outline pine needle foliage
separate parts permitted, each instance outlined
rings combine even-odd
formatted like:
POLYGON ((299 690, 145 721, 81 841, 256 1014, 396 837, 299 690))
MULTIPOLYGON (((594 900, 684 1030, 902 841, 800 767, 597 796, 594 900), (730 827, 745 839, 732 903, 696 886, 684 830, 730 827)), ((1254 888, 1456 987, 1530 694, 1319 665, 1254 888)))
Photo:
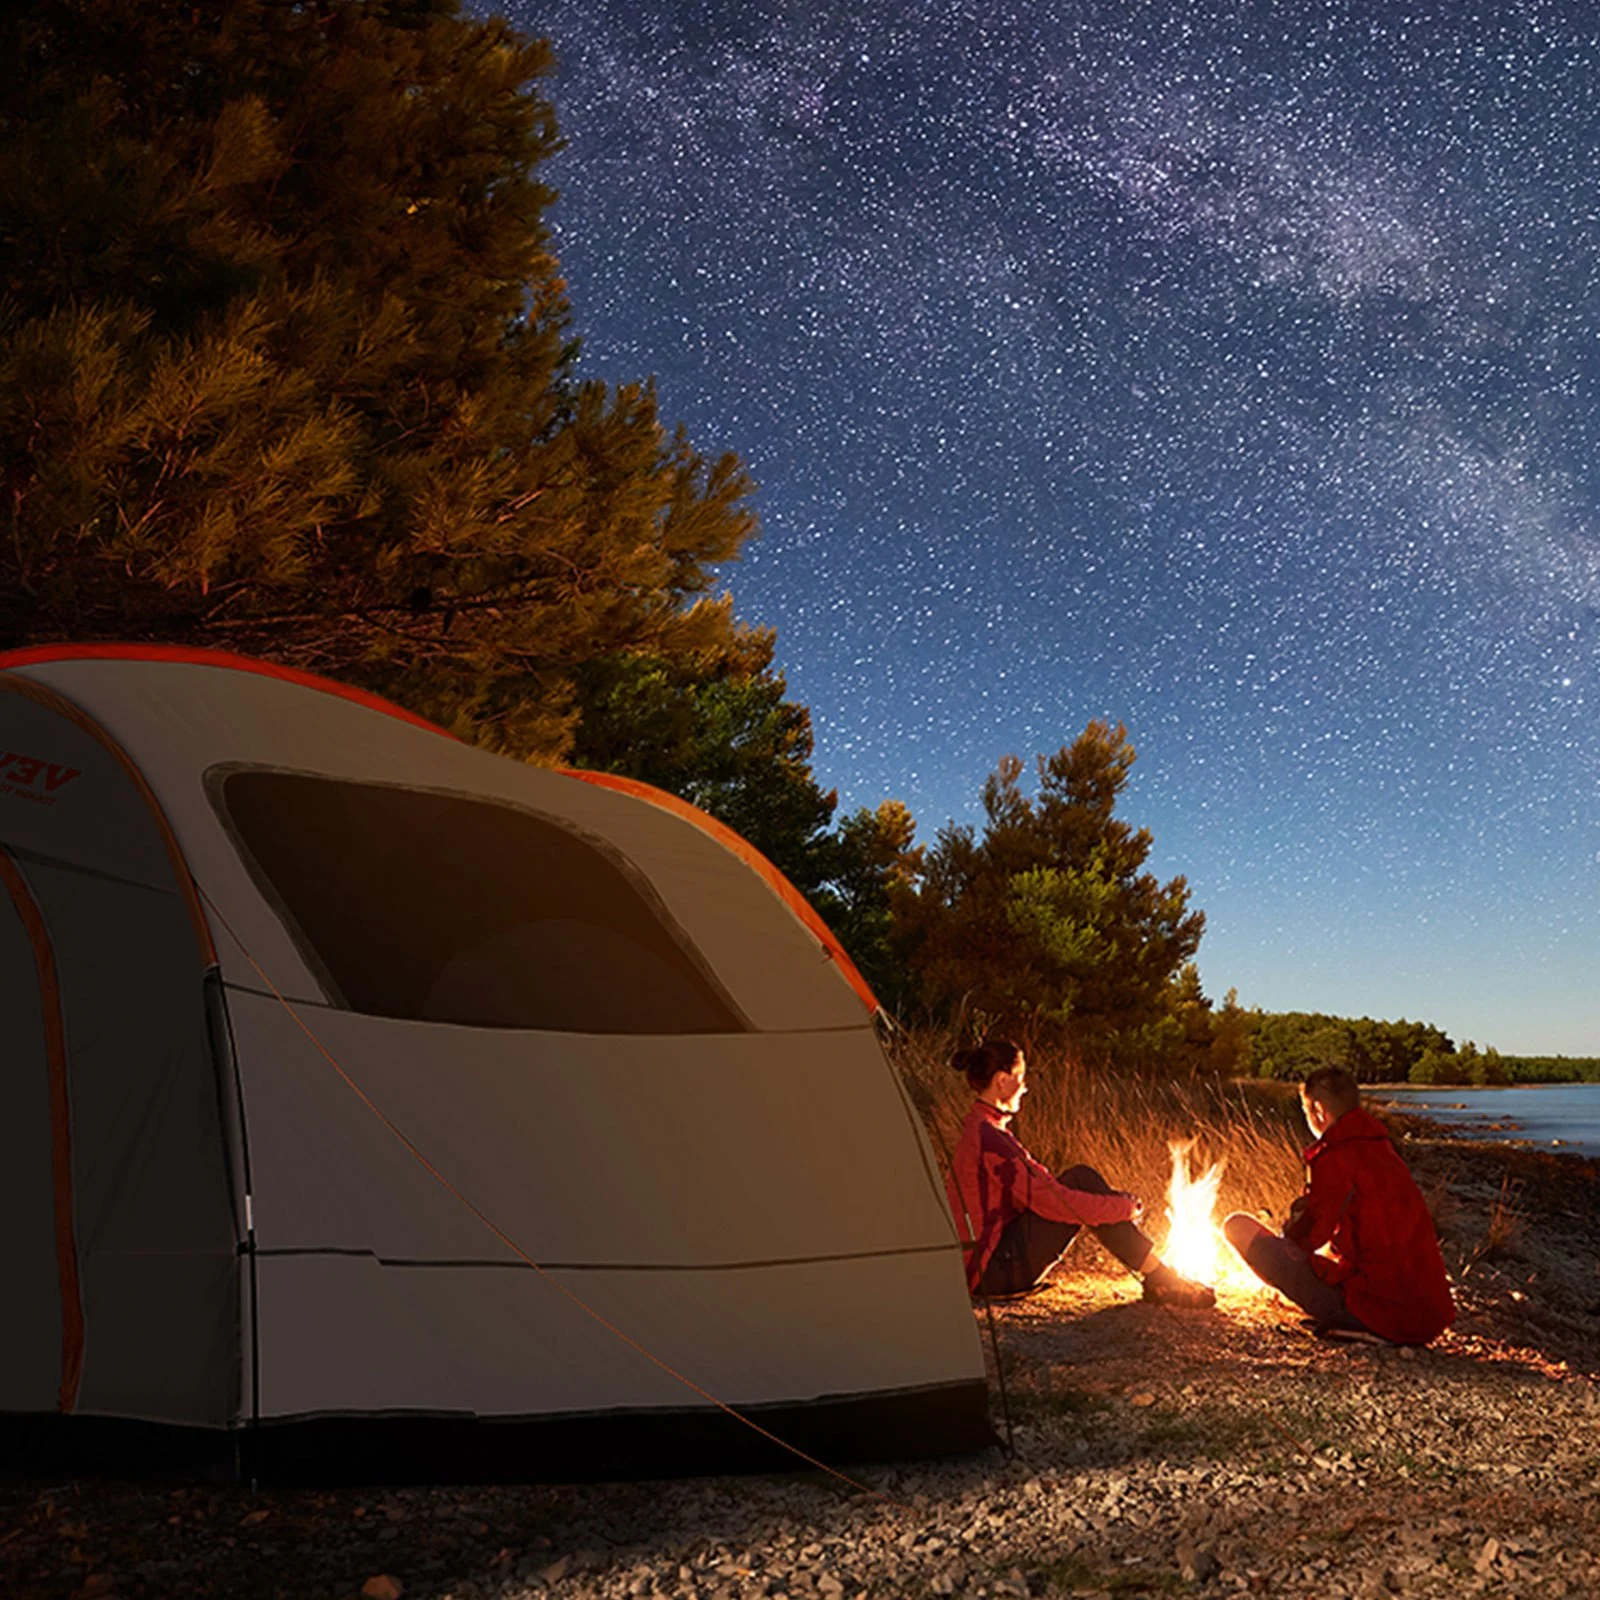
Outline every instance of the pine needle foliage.
POLYGON ((1205 916, 1189 909, 1189 886, 1180 875, 1163 884, 1144 869, 1153 837, 1113 815, 1136 755, 1123 726, 1096 720, 1072 743, 1037 763, 1038 793, 1023 793, 1021 759, 1007 756, 983 786, 984 832, 952 825, 942 830, 924 856, 920 883, 896 902, 897 936, 918 981, 923 1002, 936 1019, 967 1017, 979 1027, 1000 1027, 1028 1041, 1065 1041, 1087 1061, 1142 1065, 1173 1055, 1185 1031, 1177 1014, 1179 975, 1198 949, 1205 916))
POLYGON ((545 219, 555 195, 539 175, 561 141, 541 85, 551 52, 501 21, 466 18, 455 0, 19 0, 0 23, 0 340, 0 647, 63 639, 145 639, 228 647, 362 682, 495 749, 557 759, 571 742, 576 665, 618 652, 690 653, 724 645, 733 625, 727 606, 706 601, 715 569, 754 532, 747 477, 733 456, 709 462, 662 424, 653 387, 578 381, 567 296, 545 219))
POLYGON ((773 666, 774 634, 769 630, 736 626, 727 646, 676 659, 640 652, 609 656, 588 664, 577 674, 583 716, 571 753, 574 764, 625 774, 677 794, 739 832, 815 902, 830 872, 831 837, 826 833, 837 803, 835 793, 822 790, 812 772, 813 735, 808 709, 786 698, 786 680, 773 666))
POLYGON ((906 976, 893 945, 891 900, 914 879, 922 855, 914 845, 915 824, 907 807, 894 799, 836 818, 837 792, 822 789, 812 770, 813 732, 808 708, 787 698, 786 680, 773 664, 774 634, 733 623, 727 644, 674 659, 638 651, 601 658, 580 668, 577 678, 582 715, 570 756, 573 764, 626 774, 675 793, 731 826, 779 868, 823 916, 885 1005, 899 1006, 906 992, 906 976))

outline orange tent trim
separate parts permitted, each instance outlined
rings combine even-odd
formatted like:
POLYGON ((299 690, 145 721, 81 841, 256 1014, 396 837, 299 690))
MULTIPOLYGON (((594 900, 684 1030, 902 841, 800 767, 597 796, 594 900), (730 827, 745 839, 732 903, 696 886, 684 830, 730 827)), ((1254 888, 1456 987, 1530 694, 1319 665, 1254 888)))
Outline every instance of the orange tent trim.
MULTIPOLYGON (((386 714, 449 739, 456 737, 428 720, 368 691, 295 669, 218 650, 157 644, 67 643, 0 652, 0 672, 60 660, 83 659, 163 661, 219 667, 271 677, 323 692, 386 714)), ((733 852, 762 878, 816 939, 825 957, 833 962, 873 1016, 883 1008, 843 946, 806 899, 771 862, 738 833, 686 801, 639 780, 596 771, 560 768, 564 775, 646 801, 689 822, 733 852)))
POLYGON ((395 717, 447 738, 456 737, 432 722, 368 691, 286 666, 213 649, 154 644, 108 643, 71 643, 27 647, 0 654, 0 671, 63 660, 130 660, 168 662, 219 667, 273 678, 312 688, 395 717))
POLYGON ((0 846, 0 878, 28 935, 36 966, 46 1054, 52 1139, 52 1178, 56 1251, 62 1318, 62 1353, 57 1405, 61 1413, 74 1412, 81 1383, 84 1351, 84 1320, 74 1227, 70 1110, 67 1076, 66 1041, 58 973, 48 931, 38 904, 11 855, 0 846))
POLYGON ((817 940, 825 957, 833 962, 873 1016, 883 1009, 853 961, 818 913, 778 868, 734 830, 688 802, 642 781, 599 771, 563 768, 564 775, 648 802, 693 824, 740 858, 758 874, 817 940))

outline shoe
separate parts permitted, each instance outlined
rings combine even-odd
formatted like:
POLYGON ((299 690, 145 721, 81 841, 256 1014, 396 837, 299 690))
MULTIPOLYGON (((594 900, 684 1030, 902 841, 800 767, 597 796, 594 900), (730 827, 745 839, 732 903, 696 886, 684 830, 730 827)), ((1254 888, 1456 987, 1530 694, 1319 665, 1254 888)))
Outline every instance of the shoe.
POLYGON ((1357 1329, 1333 1326, 1317 1325, 1314 1337, 1328 1342, 1359 1343, 1383 1347, 1392 1347, 1392 1342, 1367 1329, 1357 1329))
POLYGON ((1143 1301, 1174 1307, 1193 1309, 1210 1309, 1216 1305, 1215 1291, 1209 1286, 1183 1278, 1169 1267, 1164 1266, 1144 1277, 1142 1295, 1143 1301))

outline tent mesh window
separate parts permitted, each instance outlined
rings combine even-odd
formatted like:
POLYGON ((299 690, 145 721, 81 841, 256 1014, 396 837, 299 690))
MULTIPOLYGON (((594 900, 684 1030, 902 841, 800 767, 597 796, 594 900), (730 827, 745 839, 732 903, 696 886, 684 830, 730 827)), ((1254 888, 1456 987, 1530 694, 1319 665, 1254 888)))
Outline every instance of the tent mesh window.
POLYGON ((210 788, 259 885, 285 917, 337 1002, 355 1011, 403 1019, 478 1026, 591 1033, 670 1034, 749 1031, 749 1025, 634 870, 570 828, 505 805, 448 794, 275 771, 233 770, 210 788))

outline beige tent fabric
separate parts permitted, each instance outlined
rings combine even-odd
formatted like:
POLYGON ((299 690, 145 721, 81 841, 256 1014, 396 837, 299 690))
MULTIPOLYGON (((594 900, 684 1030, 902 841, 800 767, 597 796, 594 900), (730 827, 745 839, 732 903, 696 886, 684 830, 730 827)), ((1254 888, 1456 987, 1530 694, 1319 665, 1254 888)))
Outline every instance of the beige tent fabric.
MULTIPOLYGON (((82 772, 82 790, 18 824, 66 956, 84 1101, 84 1257, 91 1313, 84 1401, 102 1413, 216 1423, 248 1416, 251 1317, 258 1319, 262 1417, 463 1413, 499 1418, 704 1403, 556 1290, 437 1182, 341 1077, 344 1072, 517 1245, 627 1335, 730 1404, 763 1404, 981 1385, 983 1370, 952 1226, 928 1145, 850 984, 761 877, 691 823, 649 803, 506 760, 316 689, 210 663, 65 659, 22 668, 109 730, 149 783, 199 887, 221 966, 252 1163, 258 1297, 245 1301, 217 1102, 231 1104, 234 1062, 207 1031, 199 959, 153 825, 112 804, 117 765, 12 694, 15 737, 82 772), (268 873, 242 855, 239 822, 226 808, 228 774, 263 770, 488 801, 599 842, 659 905, 663 926, 731 1007, 722 1032, 657 1034, 468 1026, 341 1009, 329 970, 268 873), (170 1236, 172 1257, 134 1270, 118 1196, 136 1193, 151 1238, 170 1236), (143 1088, 119 1100, 118 1058, 143 1088), (161 1330, 181 1318, 189 1331, 159 1350, 161 1330), (127 1336, 108 1341, 113 1301, 127 1336)), ((445 971, 441 1006, 461 1005, 459 974, 445 971)), ((654 946, 660 974, 678 958, 654 946)), ((372 937, 406 939, 385 921, 372 937)), ((0 955, 17 943, 0 924, 0 955)))
MULTIPOLYGON (((538 1260, 681 1267, 844 1254, 956 1248, 942 1193, 918 1157, 914 1128, 869 1029, 846 1033, 669 1037, 534 1034, 413 1024, 307 1008, 299 1015, 342 1068, 466 1195, 538 1260)), ((505 1259, 504 1249, 405 1149, 337 1075, 288 1013, 271 999, 242 993, 231 998, 253 1152, 257 1235, 261 1248, 367 1248, 386 1258, 505 1259)))
MULTIPOLYGON (((527 1270, 386 1269, 366 1256, 262 1259, 262 1415, 267 1420, 333 1413, 460 1412, 488 1418, 704 1406, 704 1400, 527 1270)), ((724 1402, 738 1407, 980 1382, 971 1314, 964 1297, 953 1306, 948 1260, 930 1255, 727 1272, 557 1274, 593 1309, 724 1402)))
POLYGON ((156 888, 170 888, 174 872, 167 847, 144 805, 139 804, 127 774, 113 751, 52 708, 29 697, 14 681, 15 675, 0 673, 0 838, 18 855, 69 862, 80 869, 156 888))
MULTIPOLYGON (((970 1317, 942 1195, 918 1155, 916 1133, 870 1031, 666 1038, 508 1033, 412 1024, 309 1009, 302 1016, 317 1040, 454 1185, 534 1258, 667 1360, 694 1354, 693 1370, 739 1383, 742 1399, 805 1399, 874 1388, 932 1383, 963 1374, 973 1357, 970 1317)), ((603 1407, 621 1390, 649 1395, 637 1403, 682 1404, 621 1342, 565 1303, 424 1169, 373 1116, 279 1004, 244 994, 233 1001, 255 1163, 262 1282, 265 1415, 319 1410, 340 1354, 289 1359, 287 1297, 303 1298, 304 1326, 325 1329, 330 1305, 357 1303, 368 1289, 387 1312, 364 1322, 348 1353, 352 1385, 383 1388, 385 1403, 454 1408, 466 1383, 480 1412, 603 1407), (551 1320, 517 1360, 498 1353, 510 1327, 524 1329, 551 1320), (434 1349, 445 1323, 454 1358, 441 1364, 434 1349), (561 1375, 548 1370, 541 1339, 555 1340, 561 1375)))
POLYGON ((638 865, 751 1022, 762 1031, 859 1025, 862 1004, 820 948, 756 875, 697 828, 666 812, 551 771, 529 767, 304 686, 220 667, 185 663, 68 659, 28 666, 25 674, 59 690, 109 727, 147 776, 180 839, 196 879, 244 944, 243 951, 221 927, 215 931, 228 983, 261 988, 251 956, 286 995, 306 999, 326 998, 278 916, 260 899, 201 782, 209 767, 224 762, 453 791, 510 802, 606 838, 638 865))

